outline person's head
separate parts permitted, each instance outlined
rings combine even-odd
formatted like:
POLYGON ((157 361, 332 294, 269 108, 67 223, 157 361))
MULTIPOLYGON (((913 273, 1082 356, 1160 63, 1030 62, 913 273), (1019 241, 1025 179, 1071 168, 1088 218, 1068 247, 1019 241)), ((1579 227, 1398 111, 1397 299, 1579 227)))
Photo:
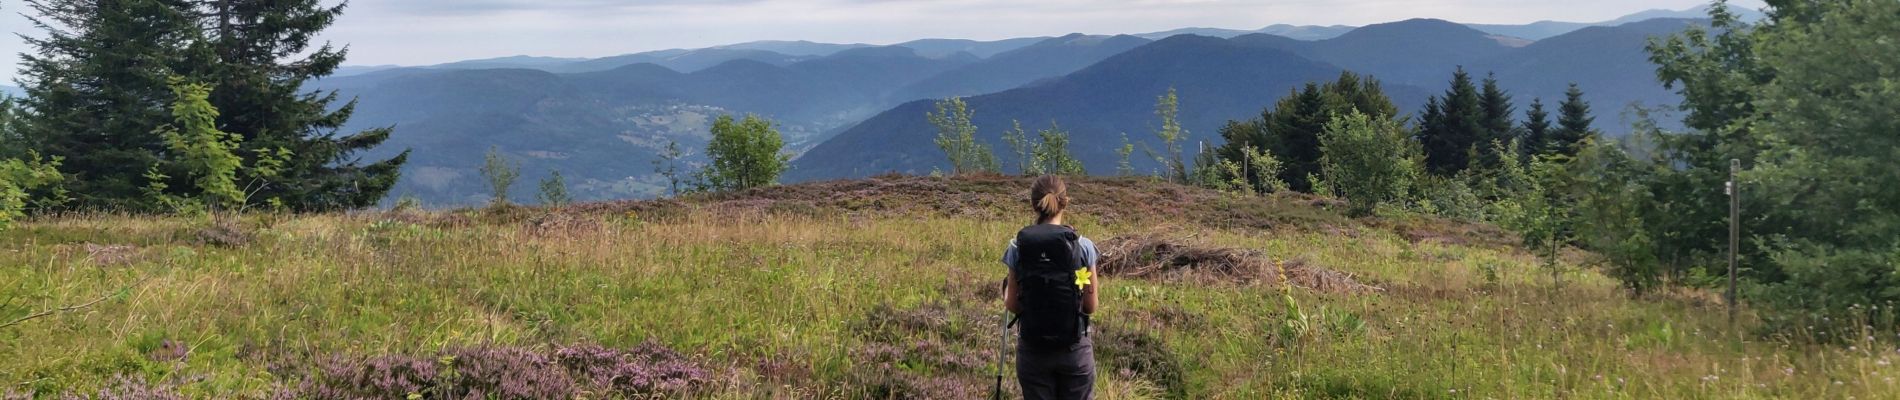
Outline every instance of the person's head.
POLYGON ((1053 175, 1045 175, 1036 179, 1031 189, 1030 196, 1030 202, 1037 215, 1037 223, 1048 223, 1058 218, 1068 206, 1070 201, 1066 185, 1061 177, 1053 175))

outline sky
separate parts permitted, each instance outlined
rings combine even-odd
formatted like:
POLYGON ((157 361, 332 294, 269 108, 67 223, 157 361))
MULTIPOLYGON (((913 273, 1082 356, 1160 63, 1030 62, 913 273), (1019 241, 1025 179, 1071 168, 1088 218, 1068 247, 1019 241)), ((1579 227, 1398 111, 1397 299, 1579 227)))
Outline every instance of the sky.
MULTIPOLYGON (((517 55, 568 57, 597 57, 671 48, 695 48, 757 40, 805 40, 840 43, 888 44, 923 38, 957 38, 987 40, 1034 36, 1054 36, 1076 32, 1096 34, 1141 33, 1188 27, 1255 29, 1273 24, 1318 25, 1361 25, 1415 18, 1436 18, 1467 23, 1521 24, 1542 20, 1589 22, 1608 20, 1647 9, 1686 9, 1707 3, 1702 0, 924 0, 353 0, 337 23, 322 35, 332 43, 350 46, 348 65, 426 65, 460 60, 517 55)), ((0 79, 10 85, 16 73, 19 53, 29 50, 18 35, 7 35, 0 42, 0 79)), ((40 35, 20 13, 26 9, 20 0, 0 0, 0 26, 15 34, 40 35)), ((1733 4, 1751 8, 1761 7, 1760 0, 1741 0, 1733 4)))

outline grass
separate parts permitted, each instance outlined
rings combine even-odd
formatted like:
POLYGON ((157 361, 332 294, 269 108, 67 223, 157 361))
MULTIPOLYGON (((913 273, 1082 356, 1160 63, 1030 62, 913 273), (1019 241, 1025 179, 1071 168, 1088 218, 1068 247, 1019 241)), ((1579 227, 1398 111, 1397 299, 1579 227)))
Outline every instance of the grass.
MULTIPOLYGON (((464 210, 424 214, 368 213, 246 217, 252 240, 236 247, 201 244, 193 221, 163 217, 85 215, 38 218, 0 236, 0 322, 107 296, 93 307, 27 320, 0 332, 0 393, 94 393, 123 375, 171 385, 189 397, 266 397, 299 375, 299 366, 326 355, 428 354, 454 346, 488 344, 543 348, 583 343, 628 348, 651 340, 679 350, 717 370, 714 384, 673 395, 724 398, 872 397, 939 394, 987 394, 999 306, 993 286, 1005 273, 996 261, 1008 237, 1025 222, 1002 201, 976 201, 976 211, 885 209, 906 201, 896 197, 820 199, 796 206, 755 204, 747 198, 576 207, 582 212, 464 210), (182 361, 153 355, 168 341, 189 349, 182 361), (873 205, 850 210, 827 201, 873 205)), ((1420 219, 1348 220, 1293 199, 1222 199, 1250 204, 1264 223, 1206 224, 1165 212, 1088 215, 1091 198, 1079 195, 1078 228, 1095 239, 1152 233, 1224 247, 1243 248, 1352 274, 1385 290, 1374 294, 1341 294, 1206 280, 1157 281, 1107 278, 1097 327, 1103 398, 1880 398, 1900 392, 1891 341, 1870 339, 1842 345, 1810 345, 1731 334, 1755 324, 1747 317, 1732 330, 1720 305, 1691 290, 1631 299, 1613 280, 1573 264, 1556 278, 1525 253, 1478 233, 1419 234, 1448 223, 1420 219)), ((1012 194, 1015 181, 951 181, 965 190, 1012 194)))

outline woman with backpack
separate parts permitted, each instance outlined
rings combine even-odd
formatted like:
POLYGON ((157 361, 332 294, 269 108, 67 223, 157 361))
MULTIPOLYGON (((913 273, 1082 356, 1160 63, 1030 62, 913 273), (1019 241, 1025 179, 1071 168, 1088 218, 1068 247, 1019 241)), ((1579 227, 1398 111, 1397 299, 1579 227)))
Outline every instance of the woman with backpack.
POLYGON ((1025 399, 1091 399, 1095 375, 1092 341, 1089 337, 1089 316, 1097 310, 1100 278, 1091 274, 1099 257, 1094 244, 1063 223, 1064 212, 1070 201, 1064 180, 1056 176, 1041 176, 1031 187, 1030 202, 1037 217, 1036 224, 1023 228, 1005 251, 1002 262, 1010 268, 1004 291, 1006 309, 1017 315, 1020 324, 1016 364, 1019 383, 1025 399))

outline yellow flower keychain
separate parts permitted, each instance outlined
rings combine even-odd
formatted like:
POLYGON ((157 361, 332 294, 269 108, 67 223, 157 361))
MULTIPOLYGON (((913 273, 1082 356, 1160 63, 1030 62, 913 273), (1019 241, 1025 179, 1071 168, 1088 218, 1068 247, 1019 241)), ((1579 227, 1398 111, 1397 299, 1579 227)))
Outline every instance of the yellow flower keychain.
POLYGON ((1091 281, 1091 273, 1088 268, 1084 268, 1076 270, 1075 275, 1076 276, 1075 283, 1078 287, 1086 287, 1091 281))

